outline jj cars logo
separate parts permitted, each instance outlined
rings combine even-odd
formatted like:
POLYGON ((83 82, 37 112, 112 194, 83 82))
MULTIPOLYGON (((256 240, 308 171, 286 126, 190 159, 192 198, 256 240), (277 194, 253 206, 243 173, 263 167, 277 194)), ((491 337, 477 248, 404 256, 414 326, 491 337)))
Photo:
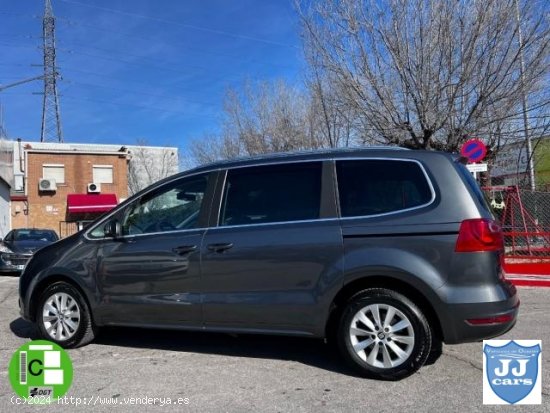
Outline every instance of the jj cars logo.
POLYGON ((483 404, 541 404, 541 340, 519 340, 515 341, 501 340, 487 340, 483 342, 484 362, 483 387, 483 404))

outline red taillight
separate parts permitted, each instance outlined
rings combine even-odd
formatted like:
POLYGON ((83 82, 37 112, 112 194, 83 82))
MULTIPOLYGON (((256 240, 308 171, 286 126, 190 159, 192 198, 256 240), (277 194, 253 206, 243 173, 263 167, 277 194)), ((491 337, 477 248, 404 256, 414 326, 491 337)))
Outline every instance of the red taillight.
POLYGON ((455 249, 456 252, 471 252, 494 251, 502 251, 504 248, 503 234, 500 226, 493 220, 482 218, 478 219, 470 219, 462 221, 455 249))
POLYGON ((504 315, 497 316, 493 317, 483 318, 469 319, 465 321, 471 325, 485 325, 500 324, 512 322, 514 318, 514 314, 506 314, 504 315))

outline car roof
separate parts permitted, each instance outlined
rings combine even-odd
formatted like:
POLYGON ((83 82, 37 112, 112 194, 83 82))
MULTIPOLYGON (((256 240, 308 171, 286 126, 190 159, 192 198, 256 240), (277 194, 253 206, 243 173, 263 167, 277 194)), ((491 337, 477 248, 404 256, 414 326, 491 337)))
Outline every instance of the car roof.
POLYGON ((387 158, 400 159, 423 160, 433 157, 445 157, 451 159, 457 156, 446 152, 422 150, 410 150, 405 148, 389 146, 358 147, 314 150, 287 152, 280 152, 227 160, 222 160, 202 165, 165 178, 145 188, 133 195, 138 197, 159 187, 168 182, 187 176, 216 171, 217 170, 251 166, 258 166, 270 164, 280 164, 304 161, 313 161, 317 160, 367 158, 387 158))
POLYGON ((339 159, 369 157, 375 157, 403 159, 420 159, 433 156, 442 156, 451 157, 451 154, 437 151, 413 150, 398 147, 380 146, 375 146, 371 147, 329 149, 302 151, 286 152, 274 153, 249 157, 218 161, 200 166, 181 173, 182 176, 185 175, 211 171, 219 169, 228 169, 238 167, 276 163, 288 163, 302 161, 308 161, 334 159, 339 159))

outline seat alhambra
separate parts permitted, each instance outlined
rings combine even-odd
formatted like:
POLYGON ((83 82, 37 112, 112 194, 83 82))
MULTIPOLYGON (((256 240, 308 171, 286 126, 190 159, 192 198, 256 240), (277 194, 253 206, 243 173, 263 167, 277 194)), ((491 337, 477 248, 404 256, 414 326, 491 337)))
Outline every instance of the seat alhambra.
POLYGON ((504 277, 501 264, 503 257, 503 235, 475 180, 457 157, 446 153, 381 148, 273 155, 211 164, 172 176, 137 193, 83 231, 39 250, 27 264, 19 281, 21 317, 36 323, 43 337, 68 348, 90 343, 101 326, 124 326, 221 332, 274 334, 333 339, 346 360, 367 378, 400 379, 418 370, 441 345, 476 341, 504 334, 515 324, 519 303, 515 288, 504 277))

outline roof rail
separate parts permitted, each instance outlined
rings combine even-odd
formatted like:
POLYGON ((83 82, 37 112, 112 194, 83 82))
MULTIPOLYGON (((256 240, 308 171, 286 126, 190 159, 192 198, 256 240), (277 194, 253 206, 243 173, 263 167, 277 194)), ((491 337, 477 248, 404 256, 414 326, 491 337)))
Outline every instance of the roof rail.
POLYGON ((292 155, 295 156, 311 154, 328 154, 338 152, 351 152, 359 150, 410 150, 410 149, 401 147, 385 145, 378 145, 374 146, 359 146, 347 147, 333 148, 311 149, 290 151, 266 153, 254 155, 241 156, 229 159, 220 160, 211 162, 201 165, 202 168, 211 165, 215 165, 250 160, 259 160, 267 158, 275 158, 284 157, 292 155))

